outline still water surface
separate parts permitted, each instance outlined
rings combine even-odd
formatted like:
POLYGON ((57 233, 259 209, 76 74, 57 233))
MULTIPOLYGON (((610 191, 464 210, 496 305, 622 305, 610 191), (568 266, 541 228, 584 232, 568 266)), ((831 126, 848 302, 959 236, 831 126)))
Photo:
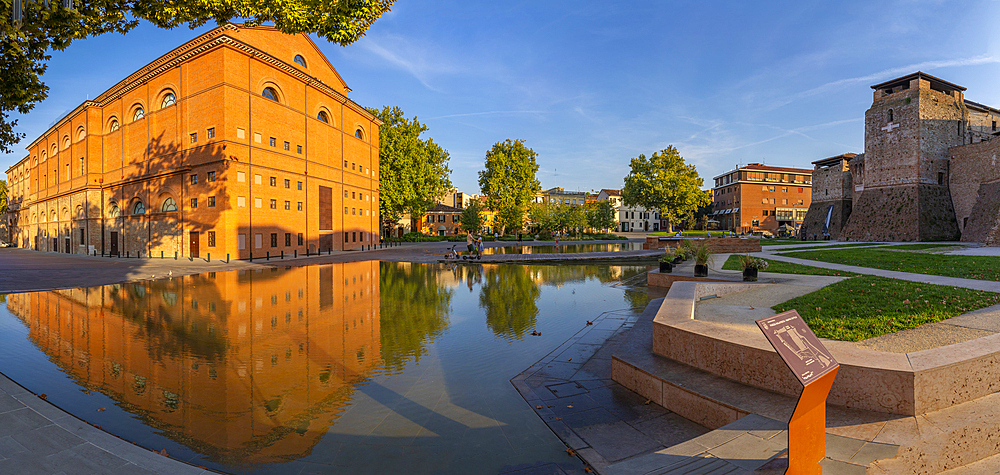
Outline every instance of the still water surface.
POLYGON ((510 246, 486 248, 483 251, 484 255, 489 254, 538 254, 561 253, 615 252, 620 251, 642 250, 643 242, 630 242, 625 241, 621 242, 597 244, 565 244, 557 246, 553 245, 535 246, 510 246))
POLYGON ((574 464, 562 445, 508 382, 603 312, 644 307, 648 300, 645 289, 614 285, 645 271, 644 267, 407 264, 371 261, 295 268, 224 272, 88 288, 8 295, 0 311, 0 371, 71 413, 129 441, 202 466, 239 473, 492 473, 546 463, 574 464))

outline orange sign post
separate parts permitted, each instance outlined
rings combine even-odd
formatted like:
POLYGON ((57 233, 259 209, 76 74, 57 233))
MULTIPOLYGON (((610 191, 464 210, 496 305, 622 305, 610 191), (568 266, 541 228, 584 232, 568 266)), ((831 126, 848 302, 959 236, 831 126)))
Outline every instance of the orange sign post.
POLYGON ((818 464, 825 456, 826 400, 839 368, 839 364, 801 318, 795 309, 755 321, 785 363, 804 387, 788 425, 788 475, 822 475, 822 466, 818 464))

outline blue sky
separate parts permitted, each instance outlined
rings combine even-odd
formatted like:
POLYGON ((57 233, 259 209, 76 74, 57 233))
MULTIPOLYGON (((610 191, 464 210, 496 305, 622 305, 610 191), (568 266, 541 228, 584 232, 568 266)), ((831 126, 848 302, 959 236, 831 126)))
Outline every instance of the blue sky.
MULTIPOLYGON (((872 100, 870 85, 920 70, 966 87, 967 99, 1000 108, 1000 37, 994 29, 1000 19, 1000 0, 969 1, 822 2, 588 1, 506 2, 399 0, 391 12, 375 23, 365 38, 347 47, 316 41, 352 89, 349 97, 363 106, 397 105, 430 127, 427 134, 451 152, 452 182, 462 191, 476 194, 486 151, 497 141, 521 138, 538 153, 541 186, 585 191, 621 187, 631 158, 675 145, 706 181, 740 164, 752 163, 811 168, 811 161, 843 153, 864 151, 863 117, 872 100)), ((207 28, 160 30, 145 25, 126 35, 108 35, 76 42, 66 51, 54 53, 44 80, 51 88, 49 98, 19 120, 19 130, 27 134, 25 146, 67 111, 207 28)), ((22 151, 0 157, 2 171, 26 154, 22 151)))

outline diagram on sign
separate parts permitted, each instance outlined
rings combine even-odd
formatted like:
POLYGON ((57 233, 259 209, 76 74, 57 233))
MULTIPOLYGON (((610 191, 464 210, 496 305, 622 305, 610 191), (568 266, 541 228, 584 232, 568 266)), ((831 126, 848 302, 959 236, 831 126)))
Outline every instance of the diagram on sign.
POLYGON ((838 365, 835 359, 795 311, 791 311, 758 320, 757 323, 771 344, 802 384, 806 384, 810 381, 826 373, 838 365))

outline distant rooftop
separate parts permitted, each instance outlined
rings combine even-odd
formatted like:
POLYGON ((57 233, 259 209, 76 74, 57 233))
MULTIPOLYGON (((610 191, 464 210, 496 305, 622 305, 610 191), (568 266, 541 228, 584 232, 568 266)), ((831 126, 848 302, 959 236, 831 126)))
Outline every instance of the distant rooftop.
POLYGON ((858 155, 854 153, 845 153, 837 156, 826 158, 812 162, 815 166, 821 167, 833 165, 838 163, 843 160, 849 161, 858 155))

